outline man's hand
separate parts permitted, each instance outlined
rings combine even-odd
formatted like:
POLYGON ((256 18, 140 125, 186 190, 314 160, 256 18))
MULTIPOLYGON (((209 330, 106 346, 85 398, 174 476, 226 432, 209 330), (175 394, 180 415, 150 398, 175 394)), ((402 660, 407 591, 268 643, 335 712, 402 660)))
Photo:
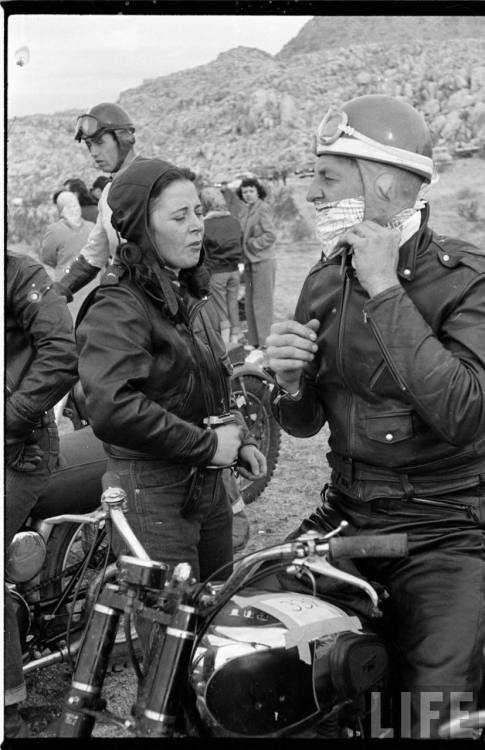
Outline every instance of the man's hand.
POLYGON ((240 448, 237 463, 237 470, 244 478, 252 480, 261 478, 267 473, 267 463, 266 458, 262 452, 254 445, 245 445, 240 448))
POLYGON ((399 245, 401 234, 399 230, 381 226, 375 222, 367 220, 352 227, 340 237, 340 242, 349 244, 353 250, 352 263, 360 283, 371 297, 375 296, 385 290, 398 284, 397 268, 399 255, 399 245))
POLYGON ((267 353, 270 368, 276 373, 279 385, 290 392, 298 391, 301 376, 304 366, 313 360, 318 347, 316 343, 316 332, 319 328, 320 322, 314 318, 304 325, 292 320, 272 324, 270 335, 266 338, 267 353))
POLYGON ((42 461, 43 457, 43 452, 36 440, 34 435, 27 438, 24 442, 10 444, 5 446, 5 459, 7 466, 19 472, 27 473, 35 471, 42 461))

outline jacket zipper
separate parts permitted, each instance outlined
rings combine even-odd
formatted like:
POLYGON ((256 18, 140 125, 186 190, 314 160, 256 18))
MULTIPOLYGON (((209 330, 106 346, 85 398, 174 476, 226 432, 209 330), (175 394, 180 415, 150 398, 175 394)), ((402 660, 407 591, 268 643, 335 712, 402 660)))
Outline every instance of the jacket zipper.
POLYGON ((337 368, 340 375, 347 388, 349 404, 347 411, 347 433, 348 437, 347 442, 349 456, 351 453, 351 446, 350 444, 352 432, 352 426, 353 396, 352 391, 347 381, 344 373, 343 358, 343 346, 344 330, 347 307, 351 281, 350 272, 346 267, 343 278, 342 299, 338 328, 337 343, 337 368))
POLYGON ((388 367, 402 391, 408 391, 407 387, 393 363, 386 346, 378 330, 371 317, 364 311, 364 322, 370 325, 373 333, 377 340, 384 358, 388 367))
MULTIPOLYGON (((207 341, 215 369, 221 388, 221 404, 224 413, 229 411, 229 406, 226 406, 224 399, 224 395, 226 390, 225 385, 222 379, 220 371, 220 365, 217 361, 209 339, 207 341)), ((193 329, 193 323, 197 314, 205 305, 207 301, 207 298, 203 298, 200 302, 196 303, 189 314, 189 332, 196 348, 197 346, 193 329)), ((204 326, 205 327, 204 321, 202 321, 204 326)), ((210 414, 206 415, 210 417, 210 414)))

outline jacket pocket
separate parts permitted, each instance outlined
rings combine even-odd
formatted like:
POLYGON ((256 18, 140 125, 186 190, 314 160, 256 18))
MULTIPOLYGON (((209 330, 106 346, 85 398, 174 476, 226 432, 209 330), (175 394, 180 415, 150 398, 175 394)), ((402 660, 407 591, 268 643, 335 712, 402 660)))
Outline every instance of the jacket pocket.
POLYGON ((377 442, 391 445, 412 438, 414 434, 412 416, 412 412, 408 411, 393 411, 373 417, 366 417, 366 431, 368 438, 377 442))

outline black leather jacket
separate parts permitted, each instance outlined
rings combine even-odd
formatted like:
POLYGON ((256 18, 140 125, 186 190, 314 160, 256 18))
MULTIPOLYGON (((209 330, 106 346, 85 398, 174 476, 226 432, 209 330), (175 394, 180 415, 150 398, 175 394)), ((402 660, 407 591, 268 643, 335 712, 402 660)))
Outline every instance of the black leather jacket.
POLYGON ((359 283, 351 266, 341 276, 338 260, 317 263, 305 281, 296 310, 296 319, 303 323, 315 317, 322 321, 318 336, 319 351, 312 367, 307 369, 302 380, 302 399, 293 402, 286 395, 273 406, 276 418, 288 433, 302 437, 313 435, 328 421, 330 431, 328 460, 333 468, 332 481, 346 493, 361 499, 391 495, 434 494, 472 486, 485 480, 485 254, 463 241, 437 236, 428 228, 426 210, 419 231, 401 247, 398 269, 399 284, 370 299, 359 283))
MULTIPOLYGON (((178 293, 179 313, 174 317, 168 314, 164 300, 139 287, 117 266, 111 266, 95 293, 94 302, 77 328, 76 335, 80 355, 79 372, 86 398, 86 409, 95 434, 104 441, 107 452, 118 457, 155 459, 168 463, 185 463, 196 466, 209 465, 217 447, 215 432, 204 428, 203 419, 210 415, 220 415, 230 410, 230 375, 232 368, 221 337, 213 331, 216 323, 204 298, 198 299, 185 290, 184 294, 178 293)), ((243 442, 255 444, 250 438, 243 442)))
POLYGON ((7 395, 6 406, 6 444, 24 441, 42 419, 43 415, 50 409, 66 394, 77 378, 77 355, 73 331, 72 319, 64 299, 52 289, 52 281, 39 263, 26 255, 19 255, 8 251, 6 265, 5 312, 6 356, 5 374, 7 395))

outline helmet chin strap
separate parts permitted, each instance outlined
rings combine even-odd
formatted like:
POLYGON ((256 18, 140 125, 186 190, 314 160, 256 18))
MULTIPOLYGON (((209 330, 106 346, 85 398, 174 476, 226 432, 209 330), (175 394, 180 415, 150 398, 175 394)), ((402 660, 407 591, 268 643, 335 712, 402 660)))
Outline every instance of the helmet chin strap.
POLYGON ((113 132, 114 140, 115 138, 118 148, 118 160, 115 166, 112 170, 113 174, 118 172, 123 166, 129 154, 133 148, 133 144, 129 142, 123 142, 118 136, 115 132, 113 132))

